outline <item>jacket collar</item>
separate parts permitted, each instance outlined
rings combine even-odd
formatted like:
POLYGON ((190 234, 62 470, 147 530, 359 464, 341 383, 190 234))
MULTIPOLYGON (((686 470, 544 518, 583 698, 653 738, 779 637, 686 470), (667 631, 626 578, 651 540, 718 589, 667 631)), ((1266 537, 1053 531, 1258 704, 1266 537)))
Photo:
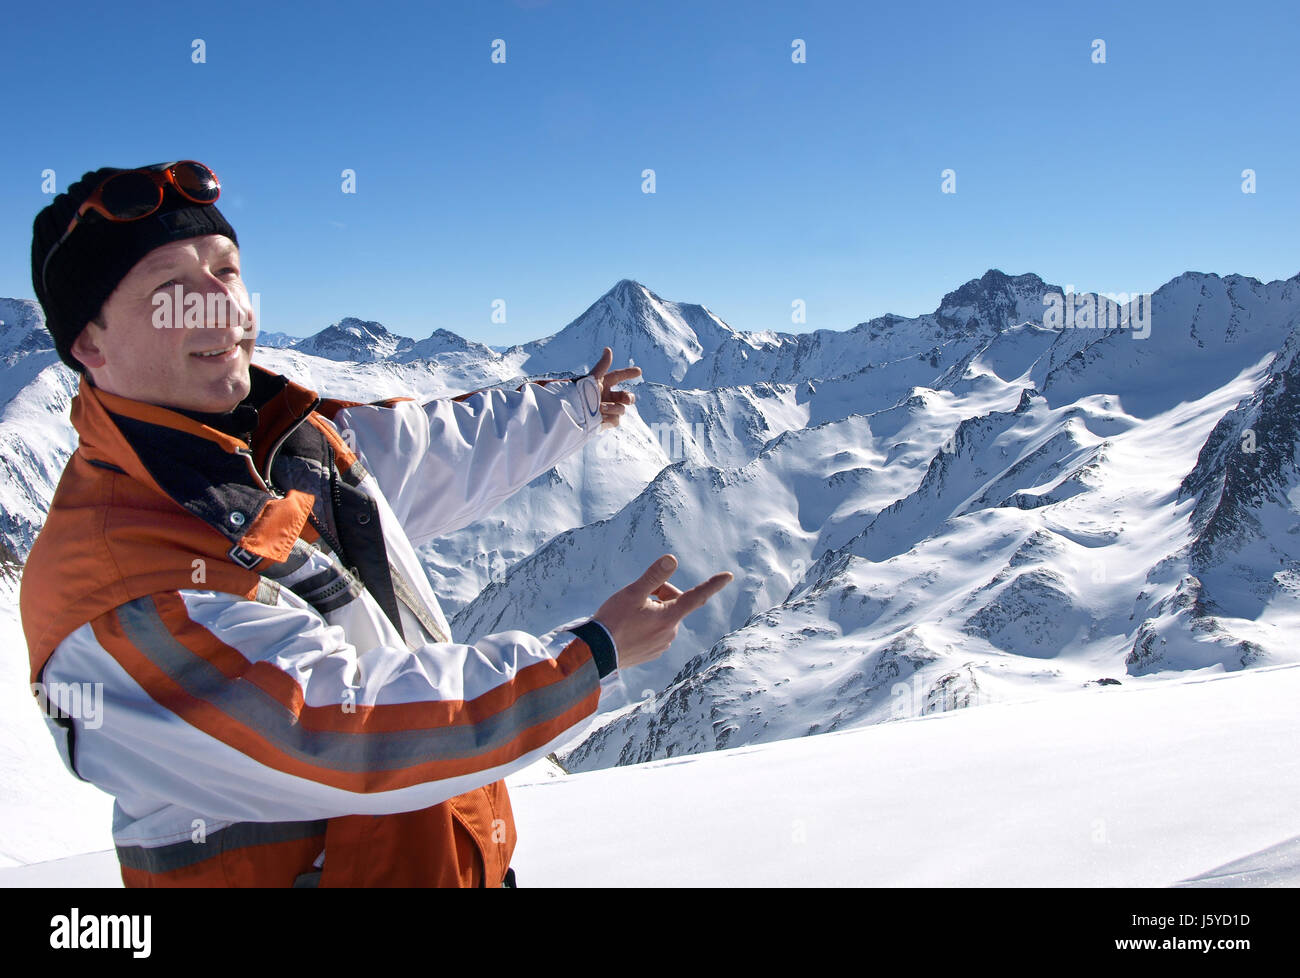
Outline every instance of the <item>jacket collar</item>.
POLYGON ((292 490, 285 499, 272 494, 266 485, 269 457, 311 414, 320 401, 316 393, 253 363, 250 367, 251 392, 243 403, 257 408, 257 422, 250 446, 235 436, 205 424, 177 410, 123 397, 92 386, 84 374, 71 408, 71 420, 80 438, 79 452, 94 466, 116 470, 161 492, 224 535, 245 552, 281 560, 300 532, 313 497, 292 490))

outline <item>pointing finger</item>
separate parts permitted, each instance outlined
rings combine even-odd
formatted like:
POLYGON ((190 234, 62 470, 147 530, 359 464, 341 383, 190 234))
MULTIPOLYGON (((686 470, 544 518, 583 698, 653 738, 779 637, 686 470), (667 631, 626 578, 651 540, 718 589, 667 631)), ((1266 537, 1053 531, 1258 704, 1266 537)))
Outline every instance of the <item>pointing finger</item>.
POLYGON ((606 385, 614 385, 641 375, 641 368, 637 367, 628 367, 610 371, 605 375, 606 385))
POLYGON ((735 576, 729 572, 723 572, 713 576, 704 582, 686 591, 674 602, 674 606, 678 611, 679 620, 685 617, 702 606, 714 595, 729 583, 735 576))

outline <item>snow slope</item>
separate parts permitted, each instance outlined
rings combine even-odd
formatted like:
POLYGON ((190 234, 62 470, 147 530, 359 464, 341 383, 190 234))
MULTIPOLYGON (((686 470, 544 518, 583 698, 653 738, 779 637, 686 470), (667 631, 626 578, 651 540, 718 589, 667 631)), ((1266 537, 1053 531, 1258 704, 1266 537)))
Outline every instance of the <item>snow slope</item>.
POLYGON ((112 845, 111 828, 113 798, 91 785, 77 780, 63 765, 30 690, 26 646, 17 610, 18 592, 7 583, 0 587, 0 647, 7 651, 0 658, 0 715, 3 719, 3 736, 0 740, 0 868, 50 860, 112 845))
MULTIPOLYGON (((1129 688, 1104 687, 887 723, 850 731, 555 778, 515 776, 510 795, 521 838, 513 861, 521 886, 1045 886, 1049 887, 1286 886, 1300 885, 1300 732, 1293 715, 1300 692, 1300 666, 1281 666, 1228 674, 1215 670, 1129 688)), ((120 885, 112 852, 0 870, 0 886, 120 885)))

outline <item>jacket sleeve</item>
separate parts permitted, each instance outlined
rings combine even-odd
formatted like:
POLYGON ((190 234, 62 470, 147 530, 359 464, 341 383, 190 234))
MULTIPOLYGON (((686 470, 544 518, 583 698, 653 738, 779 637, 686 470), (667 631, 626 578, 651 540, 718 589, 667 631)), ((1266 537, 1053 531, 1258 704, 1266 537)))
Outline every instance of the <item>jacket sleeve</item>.
POLYGON ((589 375, 577 379, 527 383, 516 390, 488 389, 461 396, 436 399, 422 405, 408 398, 346 406, 333 414, 332 423, 355 448, 367 470, 373 473, 413 546, 464 527, 584 445, 601 428, 600 383, 589 375))
POLYGON ((571 621, 541 636, 505 630, 475 643, 357 649, 307 605, 270 605, 215 591, 189 589, 156 593, 122 605, 79 628, 59 645, 42 674, 47 689, 92 682, 102 684, 102 703, 93 719, 74 719, 72 772, 116 796, 127 811, 169 804, 230 821, 284 821, 409 811, 434 805, 523 768, 581 733, 596 711, 604 680, 614 675, 615 652, 602 625, 585 618, 571 621))

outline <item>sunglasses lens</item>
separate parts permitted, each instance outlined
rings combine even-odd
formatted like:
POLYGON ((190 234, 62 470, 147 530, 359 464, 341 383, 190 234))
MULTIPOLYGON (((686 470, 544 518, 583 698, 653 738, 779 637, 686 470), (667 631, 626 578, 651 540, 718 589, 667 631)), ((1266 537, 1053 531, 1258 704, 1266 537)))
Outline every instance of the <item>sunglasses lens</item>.
POLYGON ((160 198, 159 189, 153 180, 139 172, 125 172, 112 177, 102 186, 101 197, 105 209, 118 220, 132 220, 148 213, 157 206, 160 198))
POLYGON ((183 193, 196 202, 209 203, 216 200, 220 194, 220 185, 214 173, 204 165, 191 162, 176 164, 172 171, 177 185, 183 193))

